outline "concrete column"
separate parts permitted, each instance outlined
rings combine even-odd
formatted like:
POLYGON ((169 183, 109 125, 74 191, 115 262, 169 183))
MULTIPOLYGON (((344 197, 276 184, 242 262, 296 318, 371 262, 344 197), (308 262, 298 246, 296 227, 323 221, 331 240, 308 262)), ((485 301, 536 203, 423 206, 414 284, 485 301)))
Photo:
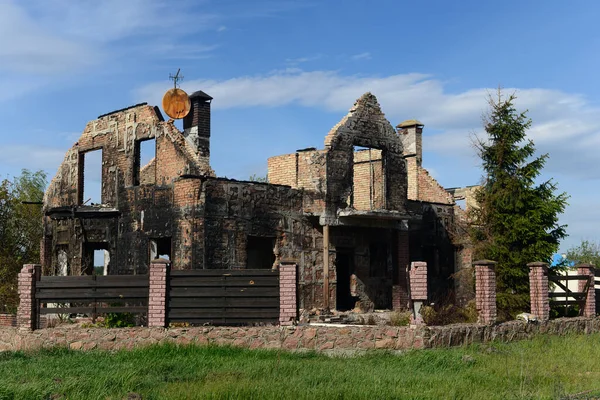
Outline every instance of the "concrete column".
POLYGON ((29 331, 37 328, 37 304, 35 299, 36 283, 41 276, 41 265, 37 264, 25 264, 18 276, 18 282, 19 304, 17 312, 17 325, 20 330, 25 330, 29 331))
POLYGON ((549 294, 548 271, 548 264, 543 262, 532 262, 527 264, 529 268, 530 292, 530 297, 531 313, 536 316, 540 321, 547 321, 549 318, 549 294))
POLYGON ((167 291, 167 279, 170 266, 170 261, 165 259, 156 259, 151 261, 149 272, 149 288, 148 311, 147 320, 148 318, 148 327, 165 327, 167 322, 166 313, 167 291))
POLYGON ((280 303, 279 320, 280 326, 288 326, 292 325, 297 321, 298 315, 297 290, 297 264, 295 260, 282 260, 279 267, 280 303))
POLYGON ((397 268, 396 275, 397 283, 392 286, 392 304, 393 310, 397 311, 406 309, 409 301, 408 292, 407 272, 409 264, 409 234, 408 230, 397 231, 397 268))
POLYGON ((422 324, 423 320, 420 313, 420 310, 423 305, 428 299, 427 267, 427 262, 412 262, 409 273, 410 285, 410 297, 412 306, 413 318, 413 322, 417 324, 422 324))
POLYGON ((476 306, 478 313, 478 323, 487 324, 491 324, 495 323, 497 315, 496 298, 496 285, 495 268, 496 262, 489 260, 481 260, 473 263, 475 267, 476 277, 476 306))
MULTIPOLYGON (((578 264, 577 267, 578 275, 586 275, 590 276, 591 281, 588 287, 586 299, 582 315, 586 317, 592 318, 596 316, 595 284, 594 282, 595 278, 595 269, 593 264, 578 264)), ((580 280, 578 282, 578 291, 583 292, 587 283, 586 281, 580 280)))

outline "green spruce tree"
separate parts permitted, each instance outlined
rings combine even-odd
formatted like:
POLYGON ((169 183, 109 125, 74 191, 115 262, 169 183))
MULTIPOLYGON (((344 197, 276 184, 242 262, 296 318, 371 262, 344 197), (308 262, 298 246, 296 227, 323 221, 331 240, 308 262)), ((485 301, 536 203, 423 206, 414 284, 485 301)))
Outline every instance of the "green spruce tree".
POLYGON ((552 256, 558 249, 560 240, 566 236, 565 227, 558 224, 558 218, 567 204, 567 193, 555 194, 557 186, 551 179, 540 183, 537 179, 548 158, 547 154, 536 157, 534 143, 525 137, 531 123, 525 112, 518 112, 513 105, 514 94, 503 100, 500 90, 497 99, 490 98, 490 112, 485 122, 486 138, 477 138, 476 143, 484 172, 482 187, 476 194, 479 207, 473 211, 471 216, 472 226, 471 234, 475 259, 489 259, 497 261, 496 271, 497 281, 497 300, 500 318, 506 319, 529 308, 529 287, 527 263, 534 261, 550 262, 552 256))

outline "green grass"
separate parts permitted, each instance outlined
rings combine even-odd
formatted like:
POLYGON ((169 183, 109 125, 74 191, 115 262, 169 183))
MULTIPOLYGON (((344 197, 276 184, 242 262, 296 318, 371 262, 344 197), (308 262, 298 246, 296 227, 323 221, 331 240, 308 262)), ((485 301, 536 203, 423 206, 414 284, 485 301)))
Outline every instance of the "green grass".
POLYGON ((507 344, 493 343, 461 348, 413 351, 400 354, 373 352, 354 357, 330 357, 313 353, 289 353, 282 351, 246 350, 227 347, 205 347, 164 345, 113 353, 99 351, 85 352, 55 349, 30 353, 22 352, 0 353, 0 399, 116 399, 131 398, 154 399, 238 398, 243 399, 287 398, 294 399, 383 399, 387 398, 414 399, 468 399, 593 398, 600 395, 600 334, 562 337, 540 336, 533 340, 507 344), (592 391, 576 397, 569 396, 584 391, 592 391))

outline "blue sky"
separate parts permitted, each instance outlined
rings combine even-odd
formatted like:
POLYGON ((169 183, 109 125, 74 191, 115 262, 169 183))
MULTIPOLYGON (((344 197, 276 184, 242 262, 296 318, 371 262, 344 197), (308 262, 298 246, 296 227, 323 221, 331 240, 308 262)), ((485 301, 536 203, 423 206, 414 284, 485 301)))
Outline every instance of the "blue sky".
POLYGON ((486 96, 500 85, 518 96, 517 107, 528 110, 534 123, 529 134, 540 153, 551 154, 542 178, 555 178, 561 190, 571 194, 570 205, 560 221, 568 225, 569 238, 562 243, 562 252, 584 239, 600 240, 599 220, 600 170, 597 165, 600 142, 600 61, 598 20, 600 5, 597 1, 505 1, 499 2, 465 1, 281 1, 45 0, 0 0, 0 147, 0 177, 14 176, 23 168, 46 170, 52 178, 66 151, 76 141, 88 121, 104 113, 143 101, 159 105, 164 91, 173 85, 167 78, 180 67, 185 78, 180 86, 189 92, 201 89, 214 97, 210 162, 219 176, 244 179, 253 174, 265 175, 267 157, 307 147, 323 147, 324 136, 343 116, 361 94, 369 90, 377 96, 384 112, 393 125, 415 117, 424 123, 424 166, 446 187, 478 184, 482 173, 469 137, 481 132, 481 118, 486 109, 486 96))

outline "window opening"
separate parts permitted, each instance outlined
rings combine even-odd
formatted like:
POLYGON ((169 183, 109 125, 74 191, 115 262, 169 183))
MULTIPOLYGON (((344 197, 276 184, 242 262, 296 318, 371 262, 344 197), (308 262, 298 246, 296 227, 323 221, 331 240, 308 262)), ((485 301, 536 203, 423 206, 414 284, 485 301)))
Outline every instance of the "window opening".
POLYGON ((110 261, 110 256, 108 250, 104 249, 95 249, 94 252, 94 275, 108 275, 108 265, 110 261))
POLYGON ((170 236, 165 238, 155 238, 150 240, 150 260, 161 258, 171 260, 171 240, 170 236))
POLYGON ((370 210, 385 209, 385 165, 384 154, 382 150, 374 148, 359 146, 353 146, 353 185, 351 198, 350 202, 352 207, 358 210, 370 210))
POLYGON ((79 167, 80 180, 79 203, 89 205, 102 203, 102 180, 103 176, 102 165, 102 149, 98 149, 85 152, 80 154, 80 163, 79 167))
POLYGON ((102 242, 88 242, 84 244, 83 251, 83 255, 81 267, 81 275, 108 275, 110 266, 110 253, 108 249, 108 243, 102 242))
POLYGON ((247 256, 247 264, 246 268, 251 269, 271 269, 275 261, 274 247, 275 243, 275 237, 248 236, 246 252, 247 256))
POLYGON ((136 141, 135 146, 134 173, 134 185, 155 184, 156 182, 156 138, 148 139, 136 141))

